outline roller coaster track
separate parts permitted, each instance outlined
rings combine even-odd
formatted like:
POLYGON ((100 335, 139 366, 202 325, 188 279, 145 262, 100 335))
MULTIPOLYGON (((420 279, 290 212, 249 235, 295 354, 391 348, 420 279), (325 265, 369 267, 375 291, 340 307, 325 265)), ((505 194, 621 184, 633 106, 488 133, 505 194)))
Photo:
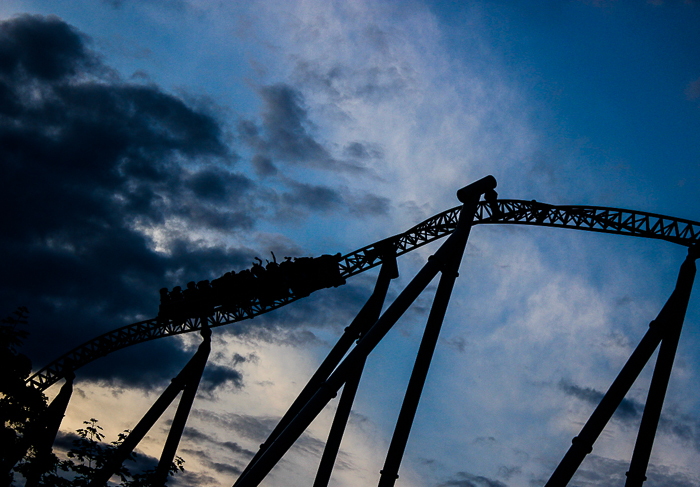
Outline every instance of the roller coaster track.
MULTIPOLYGON (((480 202, 472 224, 511 224, 566 228, 603 233, 633 236, 663 240, 689 247, 700 242, 700 223, 662 215, 638 211, 602 207, 582 206, 555 206, 534 201, 514 200, 498 200, 496 213, 493 206, 486 202, 480 202)), ((39 390, 44 390, 63 378, 66 374, 114 351, 158 338, 201 330, 203 318, 192 318, 185 320, 154 318, 119 328, 99 336, 77 347, 53 361, 27 380, 39 390)), ((395 248, 397 257, 452 233, 456 227, 462 206, 458 206, 433 216, 405 232, 364 247, 343 256, 339 262, 341 277, 348 278, 382 264, 382 251, 390 246, 395 248)), ((207 319, 209 327, 216 327, 253 318, 296 301, 301 297, 290 296, 263 303, 256 299, 245 306, 234 309, 218 307, 207 319)))

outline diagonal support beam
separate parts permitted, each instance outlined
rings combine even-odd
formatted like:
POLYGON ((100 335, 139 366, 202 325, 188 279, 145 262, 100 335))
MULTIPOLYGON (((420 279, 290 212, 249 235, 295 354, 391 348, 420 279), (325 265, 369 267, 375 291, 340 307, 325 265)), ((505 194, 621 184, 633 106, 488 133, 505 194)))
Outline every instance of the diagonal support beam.
POLYGON ((662 341, 643 414, 634 450, 626 480, 625 487, 641 487, 646 479, 646 473, 663 405, 688 304, 696 271, 695 261, 699 256, 696 247, 690 247, 688 256, 682 266, 678 281, 683 279, 682 286, 678 286, 677 304, 669 318, 668 329, 662 341))
POLYGON ((354 342, 362 336, 377 319, 375 312, 377 308, 381 311, 389 285, 391 279, 398 276, 395 260, 395 247, 384 250, 386 255, 393 255, 393 268, 389 257, 389 267, 383 266, 372 294, 358 314, 348 327, 346 327, 344 333, 306 385, 271 433, 265 443, 261 444, 259 450, 244 470, 234 485, 238 486, 240 481, 246 476, 248 472, 257 462, 266 450, 278 437, 308 402, 319 390, 344 357, 354 342))
MULTIPOLYGON (((256 464, 237 480, 234 487, 251 487, 259 484, 345 383, 384 337, 415 300, 424 290, 441 269, 441 263, 447 260, 461 245, 463 234, 471 225, 472 213, 465 218, 461 218, 454 232, 418 273, 353 349, 331 374, 322 386, 300 410, 296 416, 259 458, 256 464)), ((480 195, 496 187, 496 180, 491 175, 460 190, 458 196, 462 202, 471 201, 469 195, 476 192, 480 195)))
MULTIPOLYGON (((73 372, 66 375, 66 381, 57 395, 48 407, 35 432, 34 438, 30 438, 27 447, 33 441, 36 452, 36 457, 32 463, 32 467, 29 471, 25 487, 33 487, 38 486, 42 475, 49 469, 49 463, 52 452, 52 447, 67 409, 72 394, 75 375, 73 372)), ((20 459, 26 454, 27 448, 19 448, 20 459)))
MULTIPOLYGON (((150 482, 153 487, 161 487, 165 484, 190 412, 192 407, 202 375, 204 371, 211 348, 211 333, 210 327, 206 326, 202 329, 203 343, 199 346, 198 354, 201 349, 201 354, 194 366, 187 380, 162 453, 154 475, 150 482)), ((206 316, 201 320, 206 324, 206 316)))
POLYGON ((635 381, 653 354, 660 342, 668 336, 670 330, 674 328, 674 322, 682 309, 681 318, 685 314, 695 273, 694 261, 685 260, 680 270, 675 289, 655 320, 651 321, 649 329, 577 437, 572 440, 572 445, 544 487, 563 487, 567 485, 587 455, 592 451, 593 445, 635 381))
POLYGON ((185 388, 193 373, 197 372, 199 368, 203 368, 206 363, 210 349, 210 340, 211 332, 207 326, 202 331, 203 341, 194 355, 181 371, 171 382, 161 395, 115 451, 106 465, 95 473, 88 487, 103 487, 114 474, 118 472, 123 463, 132 453, 136 447, 181 391, 185 388))
MULTIPOLYGON (((324 450, 319 466, 313 487, 327 487, 352 407, 364 367, 365 361, 361 360, 358 364, 354 374, 346 381, 324 450)), ((395 249, 391 249, 391 255, 383 255, 383 262, 372 298, 371 309, 367 310, 366 324, 376 322, 380 315, 384 303, 390 280, 398 277, 398 271, 395 253, 395 249)))
MULTIPOLYGON (((456 243, 454 249, 439 262, 442 273, 427 322, 426 326, 396 425, 379 482, 379 487, 393 487, 398 477, 398 472, 426 379, 444 318, 472 226, 473 216, 476 212, 481 194, 476 192, 463 196, 466 200, 461 213, 462 217, 459 224, 461 228, 456 234, 456 243)), ((438 260, 437 254, 430 260, 438 260)))

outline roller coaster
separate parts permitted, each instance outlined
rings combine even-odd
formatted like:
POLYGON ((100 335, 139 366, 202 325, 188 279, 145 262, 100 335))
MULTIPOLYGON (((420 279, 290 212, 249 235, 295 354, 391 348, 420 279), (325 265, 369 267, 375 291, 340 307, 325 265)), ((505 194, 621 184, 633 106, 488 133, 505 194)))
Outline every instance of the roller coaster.
MULTIPOLYGON (((180 392, 184 390, 168 436, 153 485, 165 485, 167 469, 175 454, 209 354, 211 329, 245 320, 278 309, 324 288, 341 286, 351 277, 381 265, 374 292, 235 483, 233 487, 257 487, 330 400, 342 389, 342 393, 313 487, 327 487, 367 356, 439 272, 441 277, 380 478, 379 487, 394 486, 410 430, 470 231, 474 225, 524 225, 561 228, 662 240, 688 247, 688 256, 683 263, 673 293, 577 437, 545 487, 566 486, 656 349, 660 348, 625 487, 635 487, 643 484, 694 278, 696 260, 699 255, 700 223, 647 212, 604 207, 555 205, 532 201, 497 198, 495 178, 488 176, 457 191, 460 205, 438 214, 401 233, 343 255, 277 261, 238 272, 232 272, 212 282, 190 283, 185 291, 161 289, 161 308, 157 317, 115 329, 74 348, 42 368, 27 380, 34 387, 42 391, 66 378, 64 386, 49 407, 44 422, 26 437, 26 448, 32 444, 50 450, 71 393, 75 371, 98 358, 127 347, 163 337, 201 331, 203 341, 196 353, 128 436, 111 461, 92 479, 91 487, 103 486, 180 392), (449 237, 383 313, 382 309, 391 279, 398 277, 396 258, 444 237, 449 237)), ((0 466, 9 471, 15 463, 0 466)))

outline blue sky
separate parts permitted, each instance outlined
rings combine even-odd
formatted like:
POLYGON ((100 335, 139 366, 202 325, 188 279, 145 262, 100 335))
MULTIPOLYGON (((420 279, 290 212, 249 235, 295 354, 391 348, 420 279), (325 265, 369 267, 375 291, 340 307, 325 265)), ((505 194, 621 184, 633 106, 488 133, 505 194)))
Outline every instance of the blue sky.
MULTIPOLYGON (((36 367, 101 332, 155 315, 159 289, 248 267, 255 256, 342 254, 405 230, 433 214, 458 204, 454 191, 474 180, 493 173, 500 197, 635 209, 700 220, 700 6, 695 2, 564 1, 560 2, 339 2, 262 0, 239 5, 200 0, 51 2, 7 0, 0 5, 0 52, 66 68, 54 77, 30 70, 4 73, 2 80, 18 102, 2 106, 3 164, 7 205, 22 202, 1 245, 8 258, 2 302, 7 313, 20 304, 31 308, 33 333, 26 346, 36 367), (51 44, 35 49, 20 27, 51 44)), ((583 424, 671 292, 686 250, 668 243, 561 230, 493 226, 473 230, 397 484, 403 486, 542 486, 583 424)), ((377 273, 367 273, 262 318, 217 330, 203 393, 198 397, 180 453, 185 458, 189 485, 229 485, 370 293, 377 273)), ((432 299, 428 292, 370 356, 332 486, 376 483, 432 299)), ((185 336, 122 351, 81 370, 63 430, 69 432, 96 415, 112 433, 132 427, 197 346, 198 338, 185 336)), ((695 296, 691 301, 646 486, 700 484, 699 310, 695 296)), ((651 373, 649 366, 628 396, 631 413, 614 417, 572 485, 605 486, 624 479, 651 373)), ((332 415, 333 403, 264 485, 309 485, 332 415)), ((393 298, 435 249, 434 244, 399 259, 401 278, 391 286, 393 298)), ((139 447, 157 457, 164 439, 164 422, 139 447)))

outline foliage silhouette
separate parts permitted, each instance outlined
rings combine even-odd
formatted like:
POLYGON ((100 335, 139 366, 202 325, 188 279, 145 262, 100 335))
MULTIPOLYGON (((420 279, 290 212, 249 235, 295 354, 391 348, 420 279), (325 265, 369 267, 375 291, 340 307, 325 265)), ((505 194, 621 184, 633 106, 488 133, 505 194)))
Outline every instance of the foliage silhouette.
MULTIPOLYGON (((26 382, 31 373, 31 359, 18 351, 30 332, 20 327, 27 325, 29 312, 26 307, 19 307, 8 317, 2 320, 0 327, 0 367, 6 372, 0 375, 0 456, 1 475, 0 486, 14 486, 14 474, 18 473, 26 479, 25 485, 40 485, 60 487, 72 487, 87 486, 95 473, 107 463, 115 450, 126 438, 129 432, 120 433, 117 440, 108 444, 103 442, 104 436, 103 429, 94 418, 84 422, 84 427, 77 430, 77 438, 73 440, 73 445, 66 453, 65 459, 59 459, 54 453, 38 452, 29 440, 47 409, 47 399, 43 393, 26 382), (23 452, 23 456, 19 459, 17 454, 23 452)), ((140 473, 133 474, 123 464, 116 473, 119 478, 119 487, 146 487, 151 485, 151 478, 155 472, 155 466, 140 473)), ((184 460, 177 456, 168 469, 170 477, 184 470, 184 460)), ((136 461, 139 454, 131 453, 127 460, 136 461)))
MULTIPOLYGON (((10 485, 13 479, 12 467, 16 461, 16 452, 27 448, 23 444, 24 438, 29 434, 29 430, 47 409, 46 397, 42 392, 27 384, 26 380, 31 373, 31 359, 18 351, 29 334, 22 326, 28 325, 28 309, 22 306, 17 308, 11 315, 1 320, 0 331, 0 370, 4 370, 0 377, 0 465, 1 485, 10 485)), ((31 447, 26 455, 32 458, 35 453, 31 447)))

